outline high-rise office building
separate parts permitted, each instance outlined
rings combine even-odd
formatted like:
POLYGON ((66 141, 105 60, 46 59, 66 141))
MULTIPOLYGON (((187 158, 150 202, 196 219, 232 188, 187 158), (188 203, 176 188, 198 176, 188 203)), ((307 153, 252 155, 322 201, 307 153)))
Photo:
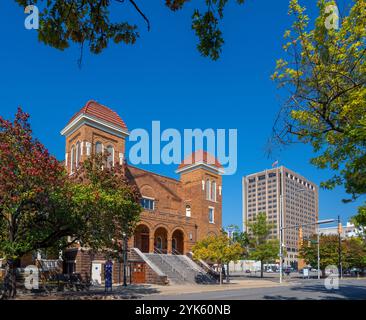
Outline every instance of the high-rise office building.
POLYGON ((290 227, 301 225, 305 225, 302 229, 303 236, 308 237, 316 232, 316 225, 309 225, 318 221, 318 187, 312 182, 295 172, 282 166, 243 177, 243 226, 245 231, 247 228, 247 224, 255 220, 258 214, 262 212, 266 213, 267 221, 273 225, 269 239, 280 239, 280 203, 282 194, 283 203, 282 226, 289 229, 284 229, 283 234, 283 244, 288 254, 284 257, 285 265, 297 267, 298 259, 299 237, 299 228, 289 228, 290 227))

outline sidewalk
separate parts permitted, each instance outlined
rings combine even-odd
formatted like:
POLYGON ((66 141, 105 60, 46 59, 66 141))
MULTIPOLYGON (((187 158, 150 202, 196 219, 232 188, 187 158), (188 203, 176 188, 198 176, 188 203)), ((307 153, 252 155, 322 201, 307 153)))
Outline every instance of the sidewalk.
MULTIPOLYGON (((126 287, 119 286, 113 287, 113 291, 106 293, 103 287, 93 287, 88 291, 78 291, 58 292, 38 294, 23 294, 19 293, 17 300, 113 300, 136 299, 144 299, 144 297, 157 297, 161 295, 175 295, 195 293, 231 290, 277 287, 281 286, 280 284, 269 280, 232 280, 229 284, 225 283, 222 285, 214 284, 216 285, 170 285, 164 286, 144 284, 146 285, 131 285, 125 288, 126 287)), ((285 282, 282 286, 289 286, 285 282)))
POLYGON ((194 293, 207 292, 217 291, 234 290, 247 289, 276 287, 283 286, 287 286, 290 284, 286 283, 280 284, 270 280, 257 280, 231 280, 230 284, 225 283, 222 285, 214 284, 216 285, 175 285, 161 286, 151 285, 151 289, 155 289, 156 293, 152 293, 151 295, 174 295, 194 293))

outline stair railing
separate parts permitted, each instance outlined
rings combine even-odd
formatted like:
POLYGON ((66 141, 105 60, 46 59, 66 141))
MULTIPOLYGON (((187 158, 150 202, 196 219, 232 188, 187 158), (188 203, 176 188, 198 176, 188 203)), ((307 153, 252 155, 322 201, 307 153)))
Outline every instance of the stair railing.
POLYGON ((172 250, 172 254, 175 255, 182 255, 179 251, 173 248, 172 250))
POLYGON ((196 260, 193 259, 193 254, 192 252, 188 252, 186 256, 190 259, 194 261, 196 263, 205 271, 207 276, 211 279, 217 281, 220 275, 218 272, 211 267, 204 261, 202 259, 196 260))
POLYGON ((154 250, 154 251, 164 264, 168 266, 172 271, 173 272, 177 274, 181 277, 183 281, 186 281, 186 276, 185 272, 181 273, 182 272, 178 270, 172 266, 166 258, 166 254, 163 253, 160 248, 155 247, 154 250))

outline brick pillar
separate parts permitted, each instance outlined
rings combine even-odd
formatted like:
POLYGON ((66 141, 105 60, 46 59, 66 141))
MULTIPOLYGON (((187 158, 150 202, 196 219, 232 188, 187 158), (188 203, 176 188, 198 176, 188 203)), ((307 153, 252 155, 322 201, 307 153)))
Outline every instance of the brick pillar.
POLYGON ((170 237, 168 237, 167 242, 167 252, 168 254, 172 254, 172 238, 170 237))
POLYGON ((149 237, 149 253, 154 253, 154 237, 149 237))
POLYGON ((188 247, 189 242, 188 240, 184 240, 183 243, 183 252, 182 254, 184 255, 189 252, 188 247))

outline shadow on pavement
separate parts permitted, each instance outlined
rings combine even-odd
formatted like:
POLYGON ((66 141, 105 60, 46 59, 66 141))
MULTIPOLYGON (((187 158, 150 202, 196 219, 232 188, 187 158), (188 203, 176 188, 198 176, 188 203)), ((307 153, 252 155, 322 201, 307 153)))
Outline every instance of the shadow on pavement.
POLYGON ((291 289, 289 290, 295 292, 293 297, 290 292, 286 295, 265 295, 263 298, 267 300, 366 300, 366 285, 347 284, 341 283, 339 289, 335 289, 329 290, 325 288, 324 284, 315 284, 289 288, 291 289), (314 293, 313 297, 306 296, 302 297, 298 295, 302 293, 306 294, 309 293, 314 293))

